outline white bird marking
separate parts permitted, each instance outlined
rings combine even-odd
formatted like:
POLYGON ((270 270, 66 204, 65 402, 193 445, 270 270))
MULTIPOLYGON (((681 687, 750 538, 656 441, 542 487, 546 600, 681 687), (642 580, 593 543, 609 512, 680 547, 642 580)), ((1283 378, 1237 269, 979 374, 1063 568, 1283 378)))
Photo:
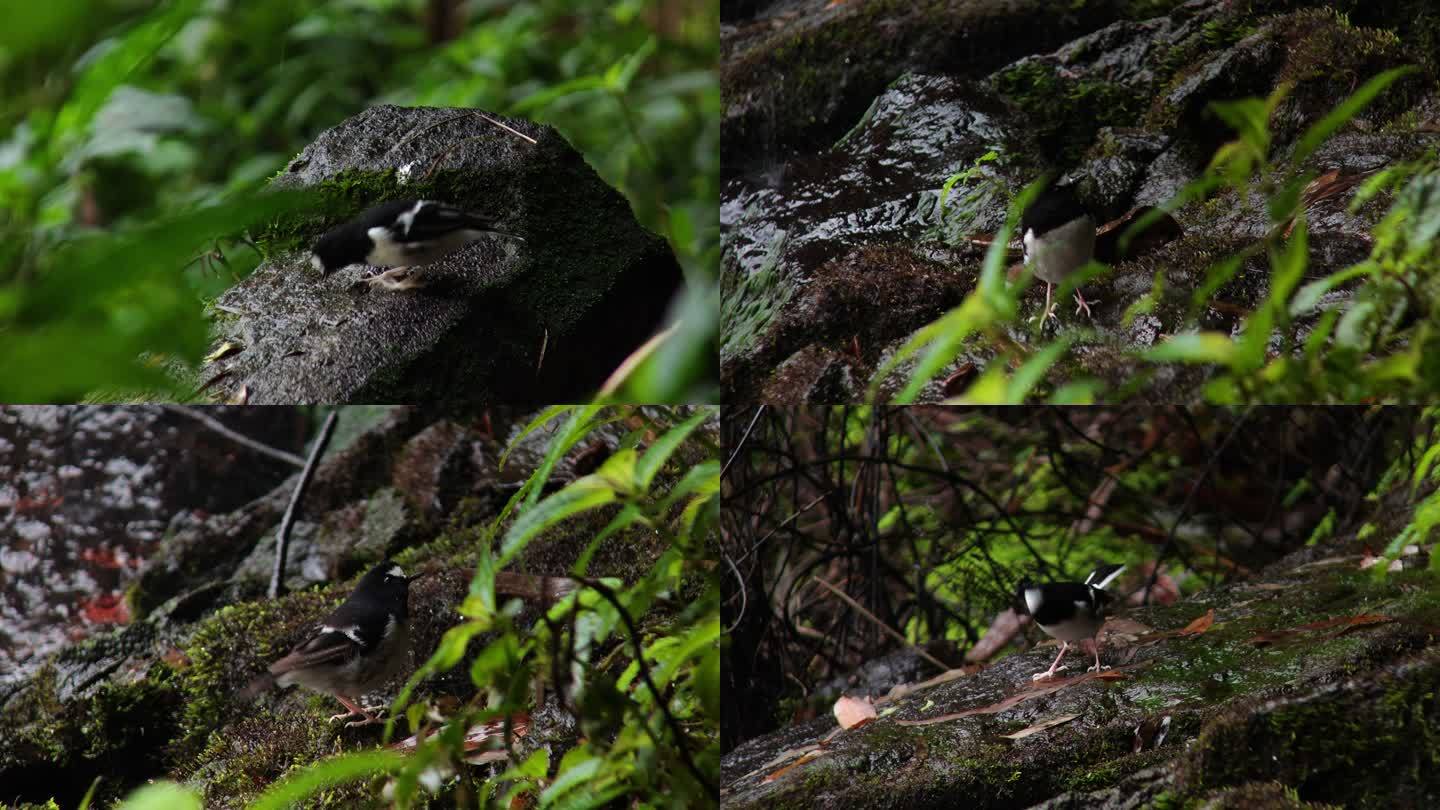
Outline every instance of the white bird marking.
POLYGON ((365 644, 358 634, 359 625, 355 625, 341 628, 327 625, 321 627, 322 632, 333 633, 339 633, 345 636, 360 646, 365 646, 365 644))
POLYGON ((1074 603, 1079 612, 1083 613, 1089 610, 1091 604, 1087 601, 1081 600, 1076 600, 1074 603))
POLYGON ((1033 615, 1040 607, 1043 602, 1041 589, 1036 588, 1030 588, 1025 590, 1024 594, 1028 610, 1033 615))
POLYGON ((388 640, 394 633, 398 625, 397 620, 394 614, 390 614, 387 618, 387 622, 383 632, 383 637, 388 640))
POLYGON ((1104 589, 1117 577, 1125 570, 1126 565, 1122 564, 1098 583, 1087 583, 1098 589, 1104 589))
POLYGON ((314 269, 320 272, 324 273, 324 267, 323 262, 319 256, 312 254, 310 258, 310 263, 314 269))
POLYGON ((387 576, 399 578, 404 578, 405 574, 402 568, 397 564, 392 566, 387 572, 387 576))
POLYGON ((1031 261, 1033 252, 1033 245, 1035 237, 1033 229, 1027 229, 1024 234, 1023 238, 1024 250, 1024 260, 1027 264, 1031 261))
POLYGON ((400 215, 396 221, 403 225, 403 234, 408 236, 414 220, 423 207, 429 203, 427 201, 421 200, 409 211, 400 215))

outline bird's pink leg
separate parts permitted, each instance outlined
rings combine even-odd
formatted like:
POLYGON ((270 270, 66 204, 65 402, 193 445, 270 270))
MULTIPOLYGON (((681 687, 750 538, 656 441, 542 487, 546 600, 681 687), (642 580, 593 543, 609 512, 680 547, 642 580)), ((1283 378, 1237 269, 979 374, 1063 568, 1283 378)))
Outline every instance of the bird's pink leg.
MULTIPOLYGON (((1052 664, 1046 672, 1037 674, 1032 676, 1032 680, 1042 680, 1053 676, 1057 670, 1057 666, 1068 648, 1068 642, 1062 641, 1061 650, 1052 664)), ((1064 670, 1064 667, 1059 668, 1064 670)))
POLYGON ((328 719, 331 721, 345 719, 356 715, 369 716, 361 707, 344 696, 338 694, 334 696, 350 711, 346 713, 334 715, 328 719))
POLYGON ((1101 664, 1098 652, 1098 639, 1088 639, 1087 642, 1090 646, 1095 656, 1095 667, 1087 669, 1087 672, 1099 672, 1106 668, 1101 664))

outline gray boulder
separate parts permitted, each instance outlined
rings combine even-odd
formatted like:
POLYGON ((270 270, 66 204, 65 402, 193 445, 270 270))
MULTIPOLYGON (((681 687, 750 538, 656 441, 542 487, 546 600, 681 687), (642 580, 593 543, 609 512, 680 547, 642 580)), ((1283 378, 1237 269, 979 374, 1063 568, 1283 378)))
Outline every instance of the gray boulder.
POLYGON ((666 242, 637 223, 627 201, 604 181, 555 130, 532 122, 484 114, 516 131, 509 131, 481 117, 479 110, 407 107, 374 106, 323 133, 292 162, 273 186, 319 189, 323 205, 303 217, 274 225, 262 237, 271 258, 214 304, 213 341, 229 353, 200 369, 196 380, 216 399, 257 403, 434 402, 464 404, 569 401, 591 394, 626 356, 658 329, 683 275, 666 242), (322 232, 378 202, 408 198, 436 199, 492 216, 527 240, 483 239, 426 269, 427 288, 403 292, 371 290, 361 277, 376 270, 357 265, 322 278, 308 263, 308 248, 322 232))

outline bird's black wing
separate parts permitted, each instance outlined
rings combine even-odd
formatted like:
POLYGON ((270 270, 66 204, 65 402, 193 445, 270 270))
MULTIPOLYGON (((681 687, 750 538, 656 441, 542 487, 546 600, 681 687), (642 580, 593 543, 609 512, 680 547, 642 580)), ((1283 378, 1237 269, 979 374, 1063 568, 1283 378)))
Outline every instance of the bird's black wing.
POLYGON ((495 220, 486 216, 465 211, 442 203, 427 201, 417 209, 412 209, 399 215, 399 238, 412 242, 429 241, 441 238, 458 230, 473 230, 508 235, 512 235, 498 229, 495 220))
POLYGON ((292 649, 289 654, 273 663, 269 669, 274 676, 297 668, 305 668, 324 663, 339 664, 364 651, 373 648, 381 641, 388 617, 384 606, 374 601, 347 599, 321 622, 307 638, 292 649))

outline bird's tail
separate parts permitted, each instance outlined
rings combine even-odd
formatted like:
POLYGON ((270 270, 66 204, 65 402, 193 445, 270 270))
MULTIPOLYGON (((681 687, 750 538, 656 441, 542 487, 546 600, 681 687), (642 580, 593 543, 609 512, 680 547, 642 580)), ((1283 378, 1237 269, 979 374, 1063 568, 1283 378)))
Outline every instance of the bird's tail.
POLYGON ((268 690, 276 685, 275 677, 270 673, 266 672, 250 681, 244 689, 242 689, 238 696, 242 701, 252 701, 261 693, 268 690))
POLYGON ((501 236, 524 242, 526 240, 517 234, 497 228, 497 220, 489 216, 465 211, 463 215, 466 226, 473 229, 487 234, 501 236))

